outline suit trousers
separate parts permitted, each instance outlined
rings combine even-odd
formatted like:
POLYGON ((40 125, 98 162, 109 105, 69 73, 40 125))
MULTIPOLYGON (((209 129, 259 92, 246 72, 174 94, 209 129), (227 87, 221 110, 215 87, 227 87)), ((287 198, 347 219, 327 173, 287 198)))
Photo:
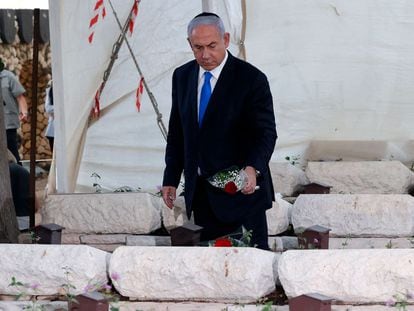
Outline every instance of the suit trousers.
POLYGON ((207 187, 210 187, 207 181, 201 177, 198 177, 193 201, 194 223, 204 228, 201 232, 201 241, 207 241, 231 234, 239 230, 242 225, 247 230, 252 230, 251 246, 256 246, 261 249, 269 250, 268 243, 268 233, 266 215, 265 209, 257 211, 254 210, 241 217, 237 221, 230 223, 221 221, 215 214, 211 205, 215 203, 209 202, 207 191, 207 187))

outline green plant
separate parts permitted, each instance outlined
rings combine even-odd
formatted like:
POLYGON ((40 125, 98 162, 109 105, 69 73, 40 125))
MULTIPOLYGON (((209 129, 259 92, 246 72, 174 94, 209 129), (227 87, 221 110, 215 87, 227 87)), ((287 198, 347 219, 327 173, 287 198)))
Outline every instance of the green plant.
MULTIPOLYGON (((38 289, 39 285, 38 283, 31 284, 24 283, 19 281, 13 276, 12 276, 10 284, 8 286, 16 288, 18 292, 15 296, 16 301, 23 297, 28 295, 28 291, 31 290, 35 291, 38 289)), ((25 305, 22 310, 29 311, 43 311, 45 310, 43 305, 39 305, 38 301, 35 298, 35 296, 31 296, 31 301, 30 305, 25 305)))
POLYGON ((342 245, 342 249, 345 249, 346 245, 347 247, 348 245, 349 240, 351 240, 351 235, 347 235, 345 239, 341 244, 342 245))
POLYGON ((269 302, 266 302, 264 306, 261 310, 262 311, 270 311, 272 310, 273 302, 271 301, 267 301, 269 302))
POLYGON ((63 294, 68 302, 73 302, 78 303, 78 302, 75 297, 77 296, 71 292, 77 288, 70 282, 69 278, 72 271, 69 267, 66 266, 62 268, 64 270, 65 278, 65 283, 62 284, 61 287, 63 291, 63 294))
POLYGON ((102 193, 102 188, 100 184, 98 183, 98 179, 102 179, 101 178, 96 172, 93 172, 90 177, 95 179, 94 180, 93 187, 95 188, 95 192, 98 193, 102 193))
POLYGON ((407 291, 404 293, 400 292, 392 296, 393 298, 388 300, 385 304, 387 305, 385 306, 394 307, 398 309, 396 310, 403 311, 407 311, 407 307, 409 303, 408 300, 412 299, 414 298, 412 294, 407 291))
MULTIPOLYGON (((100 292, 110 304, 110 311, 119 311, 120 309, 118 305, 120 298, 113 288, 112 284, 108 284, 100 282, 89 282, 82 291, 85 293, 96 291, 100 292)), ((68 303, 79 303, 76 299, 76 295, 72 292, 77 288, 70 282, 70 276, 73 270, 69 267, 63 267, 65 278, 65 282, 61 286, 61 290, 60 292, 68 303)), ((18 290, 14 300, 18 300, 23 297, 29 295, 29 290, 36 291, 40 285, 39 283, 28 284, 19 281, 13 276, 9 285, 10 287, 14 287, 18 290)), ((38 303, 36 296, 32 295, 31 301, 31 305, 27 305, 23 307, 23 310, 28 311, 45 311, 45 306, 38 303)), ((111 275, 112 280, 116 280, 120 278, 119 274, 114 271, 111 275)))
POLYGON ((393 246, 392 241, 393 240, 389 240, 389 242, 384 246, 388 249, 392 249, 393 246))
POLYGON ((30 238, 33 244, 36 244, 40 239, 40 237, 36 235, 35 231, 31 231, 33 230, 29 231, 30 238))
POLYGON ((300 156, 298 155, 294 156, 287 156, 286 155, 285 160, 289 161, 290 164, 294 165, 294 166, 299 164, 300 156))

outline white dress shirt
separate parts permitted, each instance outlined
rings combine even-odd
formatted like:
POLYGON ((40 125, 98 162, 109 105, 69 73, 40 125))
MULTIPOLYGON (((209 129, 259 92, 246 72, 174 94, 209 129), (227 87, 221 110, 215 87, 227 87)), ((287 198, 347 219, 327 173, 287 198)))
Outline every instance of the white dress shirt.
MULTIPOLYGON (((213 75, 212 76, 210 80, 211 88, 211 92, 213 93, 215 86, 228 57, 228 52, 226 51, 225 57, 219 66, 218 66, 209 72, 213 75)), ((202 86, 204 82, 204 73, 207 71, 200 66, 199 74, 198 76, 198 80, 197 105, 197 116, 198 114, 200 102, 200 97, 202 86)))

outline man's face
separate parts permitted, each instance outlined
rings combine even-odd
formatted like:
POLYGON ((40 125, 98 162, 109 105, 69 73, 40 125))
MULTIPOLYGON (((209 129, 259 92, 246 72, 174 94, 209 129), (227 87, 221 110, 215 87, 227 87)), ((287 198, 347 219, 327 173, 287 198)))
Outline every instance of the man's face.
POLYGON ((220 65, 224 58, 226 53, 226 50, 229 44, 229 33, 225 33, 224 36, 220 36, 218 29, 212 25, 200 25, 194 28, 189 38, 188 39, 196 60, 199 65, 205 70, 210 71, 220 65))

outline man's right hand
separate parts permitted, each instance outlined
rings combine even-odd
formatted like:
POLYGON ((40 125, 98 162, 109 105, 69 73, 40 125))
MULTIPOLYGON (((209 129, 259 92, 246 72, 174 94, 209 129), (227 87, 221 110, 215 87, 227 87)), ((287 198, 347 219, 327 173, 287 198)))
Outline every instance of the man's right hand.
POLYGON ((166 204, 168 208, 172 209, 174 205, 173 204, 176 198, 176 187, 170 186, 163 186, 162 189, 162 195, 164 203, 166 204))

